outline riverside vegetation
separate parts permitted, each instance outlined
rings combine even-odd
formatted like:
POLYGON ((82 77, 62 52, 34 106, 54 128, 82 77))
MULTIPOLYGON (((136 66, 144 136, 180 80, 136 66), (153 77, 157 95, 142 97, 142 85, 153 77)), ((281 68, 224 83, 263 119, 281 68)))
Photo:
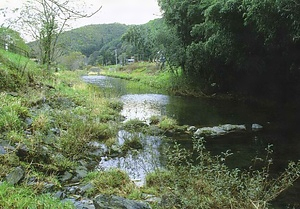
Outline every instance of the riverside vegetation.
MULTIPOLYGON (((127 174, 117 169, 105 171, 94 171, 95 165, 102 155, 90 155, 91 148, 90 143, 96 142, 106 144, 110 153, 114 152, 114 148, 117 132, 122 126, 130 131, 148 131, 148 125, 143 124, 139 121, 130 121, 121 126, 122 117, 118 114, 123 106, 119 102, 108 98, 104 98, 99 89, 85 83, 79 78, 83 71, 72 71, 45 72, 43 67, 23 57, 2 51, 0 55, 0 86, 1 90, 0 113, 0 208, 76 208, 71 202, 59 200, 54 194, 72 182, 66 182, 61 179, 65 173, 74 173, 79 165, 88 164, 91 168, 75 182, 75 184, 92 185, 79 197, 93 199, 96 195, 103 194, 116 195, 135 200, 148 200, 153 208, 269 208, 272 200, 299 178, 300 172, 300 162, 291 162, 284 173, 277 178, 271 178, 268 173, 271 160, 270 155, 273 151, 267 146, 265 164, 261 170, 248 170, 230 169, 225 165, 226 159, 231 153, 227 152, 219 156, 212 156, 205 148, 205 142, 201 139, 194 139, 194 150, 189 152, 172 141, 170 148, 166 150, 166 168, 157 170, 147 176, 146 185, 138 188, 129 178, 127 174), (7 182, 7 176, 18 167, 22 168, 24 175, 20 181, 14 182, 7 182), (149 195, 156 197, 155 202, 148 199, 149 195)), ((171 75, 167 71, 160 73, 145 66, 141 69, 139 65, 137 69, 132 69, 131 80, 146 81, 150 84, 157 81, 162 89, 171 75), (144 76, 138 78, 143 71, 144 76)), ((174 120, 167 118, 162 119, 151 117, 151 126, 156 126, 161 129, 161 133, 171 133, 182 132, 186 127, 179 126, 174 120)), ((126 149, 141 149, 136 136, 132 143, 126 143, 126 149)))

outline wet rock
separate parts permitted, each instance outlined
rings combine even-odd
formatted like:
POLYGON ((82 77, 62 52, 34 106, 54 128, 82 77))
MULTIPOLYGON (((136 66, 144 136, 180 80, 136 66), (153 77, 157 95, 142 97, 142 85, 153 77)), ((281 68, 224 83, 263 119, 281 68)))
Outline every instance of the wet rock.
POLYGON ((95 198, 93 201, 95 208, 96 209, 151 209, 151 207, 146 203, 132 200, 126 199, 125 198, 112 195, 100 195, 96 197, 95 198))
POLYGON ((11 172, 10 172, 6 178, 6 181, 11 184, 14 185, 19 183, 24 177, 25 172, 24 171, 21 167, 17 167, 11 172))
POLYGON ((188 133, 189 132, 193 132, 197 131, 197 128, 195 126, 191 126, 187 128, 188 133))
POLYGON ((194 135, 196 138, 205 137, 213 137, 222 136, 231 133, 235 132, 246 131, 246 126, 244 125, 238 125, 227 124, 218 126, 210 127, 205 127, 197 129, 197 130, 194 134, 194 135))
POLYGON ((264 128, 262 127, 264 126, 262 126, 258 124, 252 124, 251 128, 253 132, 254 131, 258 131, 264 128))

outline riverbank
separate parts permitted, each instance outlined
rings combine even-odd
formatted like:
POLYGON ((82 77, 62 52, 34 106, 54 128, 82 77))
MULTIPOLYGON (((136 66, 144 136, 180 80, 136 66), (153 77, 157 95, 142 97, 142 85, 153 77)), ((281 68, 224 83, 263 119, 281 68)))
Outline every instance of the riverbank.
POLYGON ((99 68, 97 72, 88 72, 92 75, 97 75, 97 74, 133 81, 134 85, 138 86, 140 88, 147 88, 151 87, 159 89, 166 92, 171 95, 175 95, 189 97, 201 97, 219 101, 229 100, 238 102, 243 103, 254 105, 258 107, 273 108, 282 108, 284 105, 291 106, 294 104, 283 104, 276 100, 271 100, 267 98, 256 98, 252 96, 246 95, 236 95, 229 93, 219 93, 213 85, 209 92, 204 92, 200 89, 194 85, 192 87, 181 75, 181 69, 172 69, 167 66, 162 69, 157 66, 156 63, 146 62, 139 62, 123 66, 114 66, 107 66, 99 68))
MULTIPOLYGON (((126 150, 131 149, 138 152, 142 148, 139 143, 139 134, 134 134, 134 139, 126 141, 122 147, 118 146, 117 132, 121 129, 148 134, 152 134, 151 130, 158 132, 160 136, 169 135, 185 132, 186 127, 177 126, 176 121, 166 118, 161 119, 153 117, 149 126, 139 121, 129 121, 123 125, 123 118, 120 114, 122 104, 117 100, 103 96, 103 92, 97 87, 84 83, 81 79, 82 71, 73 71, 45 72, 42 66, 36 64, 25 58, 1 51, 1 67, 0 142, 0 208, 80 208, 84 207, 93 208, 100 204, 101 200, 116 199, 125 202, 120 196, 133 200, 146 201, 154 208, 194 208, 196 204, 201 208, 249 208, 256 206, 267 207, 268 202, 299 177, 299 164, 291 163, 285 174, 279 179, 274 181, 267 178, 267 170, 254 172, 245 172, 237 169, 233 170, 225 166, 221 158, 212 157, 206 150, 202 140, 194 141, 194 153, 189 153, 176 144, 166 151, 166 169, 157 170, 146 177, 146 185, 139 187, 131 181, 126 173, 117 169, 105 171, 96 168, 102 157, 116 157, 126 154, 126 150), (199 163, 195 166, 188 156, 192 154, 199 155, 199 163), (270 185, 275 187, 270 191, 270 185)), ((144 78, 140 77, 137 85, 146 85, 143 80, 156 85, 167 85, 167 72, 160 80, 149 76, 154 73, 150 71, 144 78)), ((147 206, 134 202, 141 208, 147 206)), ((172 144, 176 141, 171 138, 172 144)), ((225 153, 224 158, 230 153, 225 153)))

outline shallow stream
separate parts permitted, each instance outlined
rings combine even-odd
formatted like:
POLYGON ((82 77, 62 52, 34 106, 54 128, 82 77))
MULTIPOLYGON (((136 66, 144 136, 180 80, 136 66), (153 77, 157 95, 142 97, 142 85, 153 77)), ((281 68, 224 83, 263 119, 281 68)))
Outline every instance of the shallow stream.
MULTIPOLYGON (((263 107, 249 105, 232 101, 217 100, 200 98, 174 96, 168 95, 155 89, 150 89, 132 88, 128 81, 102 76, 84 76, 82 80, 97 85, 103 91, 105 96, 109 98, 114 97, 119 99, 123 102, 124 106, 121 114, 128 120, 136 118, 147 122, 152 115, 160 116, 163 115, 176 119, 182 125, 191 125, 199 127, 216 126, 223 124, 245 124, 248 130, 254 122, 264 127, 262 131, 256 132, 248 132, 245 134, 230 135, 218 138, 207 140, 206 145, 207 149, 214 155, 218 155, 222 152, 229 150, 234 154, 226 161, 229 167, 238 167, 242 169, 246 169, 253 164, 252 159, 258 156, 263 158, 266 154, 265 148, 271 143, 273 146, 273 163, 271 167, 271 172, 275 175, 283 171, 286 167, 289 161, 296 161, 300 159, 300 128, 299 130, 300 114, 296 109, 289 109, 282 107, 271 109, 263 107)), ((98 165, 104 169, 108 167, 118 167, 124 169, 139 184, 143 184, 146 173, 160 166, 161 153, 160 149, 162 142, 158 137, 140 135, 145 147, 144 152, 138 153, 130 153, 122 158, 108 159, 103 159, 98 165)), ((288 204, 300 206, 300 181, 298 180, 295 185, 277 198, 274 204, 277 208, 287 208, 288 204)), ((176 138, 184 147, 191 148, 191 140, 176 138)), ((121 143, 130 134, 120 130, 118 138, 121 143)))

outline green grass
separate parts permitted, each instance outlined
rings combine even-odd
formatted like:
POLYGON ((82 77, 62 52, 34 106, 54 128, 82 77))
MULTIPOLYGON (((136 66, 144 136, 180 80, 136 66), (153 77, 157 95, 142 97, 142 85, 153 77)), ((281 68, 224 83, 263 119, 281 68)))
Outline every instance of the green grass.
POLYGON ((71 209, 75 207, 69 203, 63 203, 59 200, 54 198, 47 194, 39 195, 36 194, 33 190, 29 188, 19 187, 14 187, 6 183, 0 183, 0 208, 12 208, 21 209, 28 208, 33 209, 46 208, 51 209, 49 208, 64 209, 71 209))
POLYGON ((104 68, 101 72, 102 75, 105 75, 124 79, 132 81, 136 81, 129 84, 128 88, 137 88, 138 85, 141 88, 147 86, 147 88, 152 87, 158 89, 163 89, 165 90, 170 89, 170 83, 169 81, 171 74, 169 71, 165 70, 160 70, 157 68, 155 63, 142 62, 140 63, 136 63, 124 66, 125 67, 119 67, 114 70, 108 70, 112 68, 110 67, 104 68))
POLYGON ((112 194, 116 195, 125 196, 125 197, 130 194, 135 190, 136 190, 136 187, 132 181, 131 181, 126 173, 118 169, 113 168, 115 169, 110 169, 106 171, 97 171, 89 173, 87 177, 86 176, 83 182, 88 183, 92 183, 94 187, 94 188, 89 191, 88 192, 89 196, 94 196, 98 194, 112 194))
POLYGON ((82 73, 81 71, 71 72, 62 70, 58 72, 45 72, 44 67, 37 64, 28 59, 2 50, 0 54, 0 130, 0 140, 5 142, 14 146, 18 143, 26 146, 29 150, 25 157, 18 157, 15 151, 10 151, 3 155, 0 155, 0 181, 4 181, 7 173, 15 167, 20 166, 26 169, 23 188, 21 183, 19 188, 10 187, 6 190, 11 190, 11 193, 2 193, 1 199, 5 200, 5 205, 0 207, 9 208, 7 205, 14 205, 14 201, 12 193, 16 193, 16 198, 20 203, 16 208, 36 208, 30 203, 22 203, 22 199, 26 202, 30 199, 34 202, 40 202, 45 205, 37 206, 40 208, 64 208, 59 206, 48 207, 47 205, 51 200, 46 196, 41 193, 37 185, 33 187, 37 199, 33 199, 33 194, 28 192, 25 182, 34 175, 41 181, 46 181, 49 177, 54 178, 50 181, 58 181, 58 174, 73 169, 78 163, 77 159, 85 159, 85 154, 89 149, 87 145, 89 141, 97 141, 105 143, 106 140, 111 140, 116 137, 117 133, 118 122, 120 118, 119 112, 122 107, 122 105, 116 101, 109 101, 103 97, 101 92, 97 88, 83 82, 80 77, 82 73), (58 134, 54 134, 52 130, 59 130, 58 134), (43 150, 45 148, 48 150, 46 154, 43 150), (20 195, 19 190, 23 192, 24 194, 20 195))

